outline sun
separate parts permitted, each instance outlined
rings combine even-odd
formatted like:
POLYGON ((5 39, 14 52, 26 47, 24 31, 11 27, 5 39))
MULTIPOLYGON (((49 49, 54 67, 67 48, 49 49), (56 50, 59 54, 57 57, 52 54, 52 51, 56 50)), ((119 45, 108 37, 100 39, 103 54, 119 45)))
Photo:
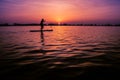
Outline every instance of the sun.
POLYGON ((57 18, 57 22, 59 26, 60 25, 62 21, 62 18, 57 18))

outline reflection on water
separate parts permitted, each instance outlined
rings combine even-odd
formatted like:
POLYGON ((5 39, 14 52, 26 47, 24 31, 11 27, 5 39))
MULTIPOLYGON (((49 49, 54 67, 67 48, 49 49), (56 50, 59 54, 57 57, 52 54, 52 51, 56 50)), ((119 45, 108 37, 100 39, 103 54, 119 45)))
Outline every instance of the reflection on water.
MULTIPOLYGON (((74 80, 81 79, 85 80, 88 79, 99 80, 115 78, 119 78, 119 74, 120 68, 119 64, 120 64, 120 33, 119 27, 83 27, 65 26, 67 27, 61 26, 53 27, 54 31, 50 32, 29 32, 29 30, 36 30, 40 28, 38 27, 33 26, 29 27, 0 27, 0 75, 1 75, 3 79, 28 80, 46 80, 50 79, 57 80, 74 80)), ((47 25, 46 29, 50 29, 49 25, 48 27, 47 25)))
POLYGON ((44 42, 44 35, 43 31, 39 32, 42 34, 40 35, 41 41, 41 45, 44 46, 45 45, 44 42))

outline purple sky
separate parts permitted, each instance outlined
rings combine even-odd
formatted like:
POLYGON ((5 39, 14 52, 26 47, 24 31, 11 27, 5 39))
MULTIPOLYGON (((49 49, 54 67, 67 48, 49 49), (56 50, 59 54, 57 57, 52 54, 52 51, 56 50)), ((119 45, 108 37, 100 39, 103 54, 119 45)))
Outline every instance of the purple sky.
POLYGON ((39 22, 41 18, 45 18, 47 22, 53 22, 76 23, 114 23, 120 23, 120 13, 120 0, 0 0, 0 23, 35 23, 39 23, 39 22))

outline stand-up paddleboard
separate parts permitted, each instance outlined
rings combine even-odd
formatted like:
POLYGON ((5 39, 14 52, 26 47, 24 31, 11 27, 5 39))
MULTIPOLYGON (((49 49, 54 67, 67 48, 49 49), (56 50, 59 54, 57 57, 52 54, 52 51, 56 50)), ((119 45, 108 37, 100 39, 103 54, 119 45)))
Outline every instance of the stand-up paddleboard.
POLYGON ((30 32, 43 32, 41 31, 45 32, 54 31, 51 29, 49 30, 30 30, 30 32))

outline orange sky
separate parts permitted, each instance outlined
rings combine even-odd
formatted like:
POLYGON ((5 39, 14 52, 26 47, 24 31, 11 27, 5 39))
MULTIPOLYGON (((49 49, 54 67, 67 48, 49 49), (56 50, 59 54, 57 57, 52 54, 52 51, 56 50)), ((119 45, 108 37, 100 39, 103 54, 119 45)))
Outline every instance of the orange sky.
POLYGON ((4 1, 0 1, 1 8, 0 9, 1 10, 0 17, 1 18, 0 23, 5 22, 12 22, 10 23, 18 22, 26 23, 30 22, 37 23, 39 22, 41 18, 45 18, 45 19, 48 23, 51 22, 72 23, 70 22, 77 23, 88 23, 93 22, 91 23, 98 22, 96 23, 102 22, 100 23, 109 22, 119 22, 120 19, 119 10, 120 1, 118 0, 90 0, 92 1, 86 0, 15 0, 2 0, 4 1))

